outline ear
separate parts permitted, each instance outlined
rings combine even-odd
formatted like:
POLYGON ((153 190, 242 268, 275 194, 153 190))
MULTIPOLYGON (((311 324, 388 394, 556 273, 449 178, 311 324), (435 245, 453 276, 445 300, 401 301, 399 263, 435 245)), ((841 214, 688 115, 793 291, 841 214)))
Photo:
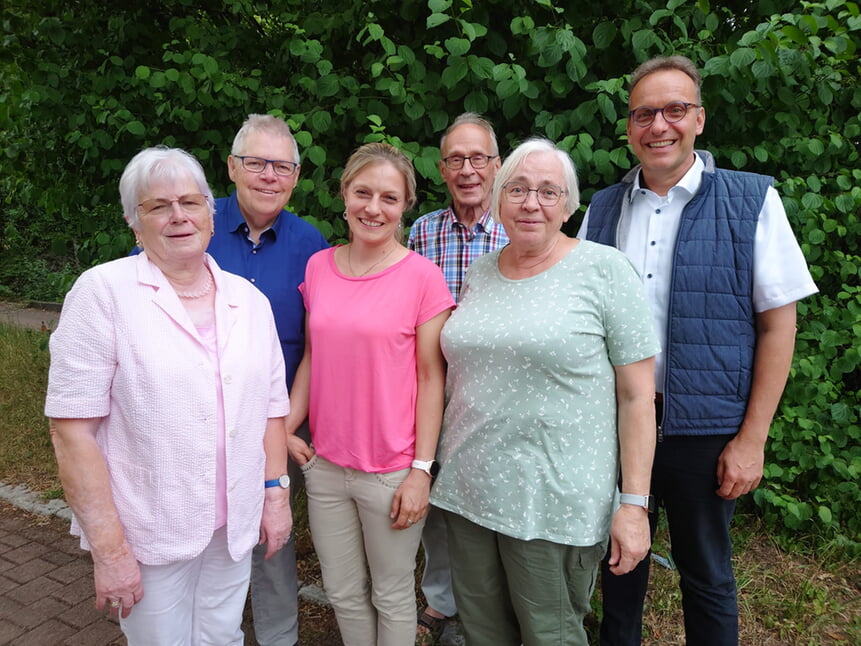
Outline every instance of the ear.
POLYGON ((229 177, 231 181, 235 183, 235 168, 234 159, 235 159, 233 155, 229 155, 227 160, 228 172, 229 177))
POLYGON ((706 117, 705 112, 705 108, 701 106, 698 110, 697 121, 696 119, 697 125, 696 134, 698 135, 702 134, 704 127, 706 117))

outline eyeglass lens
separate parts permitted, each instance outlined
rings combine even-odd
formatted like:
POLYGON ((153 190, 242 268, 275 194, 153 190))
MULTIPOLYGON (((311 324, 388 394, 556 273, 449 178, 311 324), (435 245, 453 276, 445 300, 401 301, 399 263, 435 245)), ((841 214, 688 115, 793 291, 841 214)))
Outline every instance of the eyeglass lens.
POLYGON ((538 202, 543 206, 553 206, 558 203, 563 193, 561 187, 554 185, 545 185, 532 189, 523 184, 517 183, 507 183, 503 188, 505 195, 509 202, 518 204, 526 201, 530 192, 535 192, 538 202))
POLYGON ((465 156, 456 155, 447 157, 442 160, 449 169, 458 170, 462 168, 466 160, 469 160, 471 165, 475 169, 481 169, 486 167, 491 159, 495 157, 490 155, 478 154, 479 155, 465 156))
POLYGON ((194 215, 202 212, 208 208, 206 197, 201 194, 187 194, 179 197, 173 200, 161 199, 157 198, 144 201, 138 205, 146 216, 164 216, 169 215, 172 211, 172 204, 177 203, 183 212, 190 215, 194 215))
POLYGON ((699 107, 695 104, 682 102, 670 102, 662 108, 656 108, 644 106, 636 108, 630 112, 630 116, 636 125, 645 127, 652 124, 656 117, 657 113, 662 113, 664 119, 670 123, 674 123, 684 119, 689 107, 699 107))
POLYGON ((270 160, 262 158, 250 156, 238 156, 242 161, 243 167, 250 172, 259 173, 263 172, 267 164, 271 164, 275 173, 282 176, 289 176, 293 174, 298 166, 295 162, 283 160, 270 160))

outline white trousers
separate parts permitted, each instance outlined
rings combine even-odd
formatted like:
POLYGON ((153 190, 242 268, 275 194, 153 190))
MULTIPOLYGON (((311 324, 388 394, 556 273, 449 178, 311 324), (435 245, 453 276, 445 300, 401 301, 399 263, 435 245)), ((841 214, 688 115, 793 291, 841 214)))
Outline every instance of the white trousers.
POLYGON ((127 619, 120 618, 120 626, 128 641, 128 646, 243 646, 244 640, 241 624, 250 576, 251 552, 237 562, 233 561, 228 552, 226 526, 214 532, 212 540, 200 555, 188 561, 156 566, 140 565, 144 594, 142 600, 135 605, 127 619))

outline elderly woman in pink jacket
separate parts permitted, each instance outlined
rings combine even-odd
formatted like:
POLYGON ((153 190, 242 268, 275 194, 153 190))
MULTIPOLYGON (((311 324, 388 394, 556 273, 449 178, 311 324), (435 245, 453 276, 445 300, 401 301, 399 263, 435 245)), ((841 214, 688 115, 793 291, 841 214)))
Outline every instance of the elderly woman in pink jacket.
POLYGON ((222 271, 205 251, 213 231, 213 198, 199 162, 182 150, 160 147, 143 150, 127 165, 119 185, 124 213, 144 252, 84 271, 67 296, 59 324, 50 341, 51 361, 46 407, 63 488, 74 515, 72 529, 93 557, 97 608, 108 607, 118 618, 130 645, 195 644, 242 645, 241 619, 249 582, 251 551, 256 542, 268 542, 267 558, 285 543, 292 528, 284 419, 289 410, 282 355, 268 300, 246 280, 222 271))

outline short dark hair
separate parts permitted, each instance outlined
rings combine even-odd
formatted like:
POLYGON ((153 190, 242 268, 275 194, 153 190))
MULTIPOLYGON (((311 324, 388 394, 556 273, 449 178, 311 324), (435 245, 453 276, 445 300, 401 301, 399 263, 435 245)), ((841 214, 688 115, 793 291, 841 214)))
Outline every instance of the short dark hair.
POLYGON ((633 92, 635 86, 646 76, 657 71, 670 70, 676 70, 682 72, 691 78, 695 85, 697 94, 696 99, 698 104, 702 104, 701 97, 701 85, 702 79, 699 71, 696 66, 689 58, 679 55, 674 55, 667 57, 656 57, 646 61, 637 67, 631 75, 629 86, 629 92, 633 92))

